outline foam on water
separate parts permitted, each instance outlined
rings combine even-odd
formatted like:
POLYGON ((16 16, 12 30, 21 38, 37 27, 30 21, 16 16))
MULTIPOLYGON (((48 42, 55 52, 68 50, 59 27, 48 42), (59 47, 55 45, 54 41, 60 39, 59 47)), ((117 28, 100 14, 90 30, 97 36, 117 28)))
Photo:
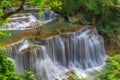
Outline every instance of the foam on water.
MULTIPOLYGON (((74 73, 78 75, 79 76, 81 76, 89 78, 99 72, 105 64, 106 54, 104 46, 104 42, 102 38, 98 34, 96 30, 92 31, 92 33, 88 34, 91 30, 90 28, 86 28, 82 30, 81 31, 67 34, 68 33, 44 39, 46 40, 43 41, 46 43, 42 44, 38 44, 30 43, 27 41, 27 39, 22 40, 22 41, 15 44, 9 45, 7 48, 9 49, 10 57, 11 58, 15 61, 15 68, 18 73, 23 74, 24 74, 24 70, 27 69, 31 71, 33 71, 37 78, 39 78, 41 75, 44 80, 55 80, 53 79, 58 78, 61 80, 64 78, 67 78, 70 74, 74 73), (31 47, 33 46, 37 46, 37 48, 33 50, 31 50, 27 47, 31 47)), ((40 43, 42 42, 40 41, 39 41, 40 43)))
POLYGON ((56 14, 54 12, 50 11, 49 12, 45 12, 40 16, 44 16, 42 17, 43 19, 42 20, 38 20, 39 18, 37 17, 39 17, 39 14, 37 14, 38 16, 34 16, 36 15, 28 13, 24 14, 17 14, 13 15, 10 19, 11 20, 10 23, 5 24, 4 28, 1 30, 23 30, 30 29, 34 28, 39 27, 44 24, 52 21, 55 19, 56 19, 56 14))

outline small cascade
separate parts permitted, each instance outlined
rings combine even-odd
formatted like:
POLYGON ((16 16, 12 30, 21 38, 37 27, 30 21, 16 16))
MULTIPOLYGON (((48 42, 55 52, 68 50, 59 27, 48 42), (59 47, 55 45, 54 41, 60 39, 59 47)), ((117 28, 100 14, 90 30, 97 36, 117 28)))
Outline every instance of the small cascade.
POLYGON ((40 15, 36 13, 32 13, 34 14, 28 13, 17 14, 13 15, 10 19, 10 21, 7 25, 6 23, 4 27, 2 30, 23 30, 30 29, 34 28, 39 27, 45 23, 50 22, 55 19, 56 19, 56 14, 54 12, 50 11, 49 12, 45 12, 41 15, 40 15), (42 20, 39 20, 39 16, 44 16, 42 20))
POLYGON ((25 15, 23 14, 20 14, 16 15, 12 15, 14 16, 10 19, 10 23, 4 25, 6 26, 2 29, 5 30, 22 30, 29 29, 41 26, 42 24, 42 22, 38 20, 37 19, 34 15, 30 14, 25 15), (16 18, 16 16, 17 16, 17 17, 16 18))
POLYGON ((98 35, 97 31, 88 27, 87 27, 82 30, 78 32, 74 32, 63 34, 57 36, 51 37, 49 37, 41 41, 42 40, 34 39, 40 43, 37 44, 30 42, 26 39, 23 40, 14 44, 7 46, 8 49, 10 53, 10 58, 14 60, 15 66, 16 71, 21 74, 25 74, 24 71, 26 69, 32 71, 33 71, 37 78, 41 77, 45 80, 53 80, 56 78, 60 78, 61 80, 67 76, 69 76, 71 71, 75 73, 79 76, 88 77, 89 75, 89 71, 91 74, 91 71, 99 71, 102 65, 103 66, 105 62, 106 54, 104 46, 104 42, 102 37, 98 35), (45 41, 44 42, 44 43, 41 42, 45 41))
POLYGON ((45 12, 44 12, 42 16, 44 17, 42 18, 46 21, 44 22, 47 23, 53 21, 55 18, 56 20, 56 14, 52 11, 47 11, 45 12))

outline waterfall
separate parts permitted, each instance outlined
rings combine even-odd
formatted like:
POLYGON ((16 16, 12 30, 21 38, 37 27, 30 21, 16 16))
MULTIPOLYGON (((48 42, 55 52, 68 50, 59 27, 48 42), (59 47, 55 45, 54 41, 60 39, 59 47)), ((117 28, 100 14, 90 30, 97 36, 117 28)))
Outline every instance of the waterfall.
POLYGON ((45 23, 53 21, 55 18, 56 20, 56 14, 52 11, 47 11, 45 12, 44 12, 43 16, 42 14, 44 21, 45 19, 45 23))
POLYGON ((106 54, 104 46, 104 41, 102 37, 97 33, 96 29, 92 29, 89 27, 87 27, 77 32, 71 32, 59 35, 53 37, 49 37, 41 40, 39 39, 33 39, 39 43, 35 44, 34 42, 27 41, 30 39, 24 39, 20 41, 13 44, 7 46, 10 55, 9 57, 14 60, 15 66, 16 71, 21 74, 25 74, 24 70, 26 69, 32 71, 33 71, 37 78, 41 77, 40 76, 45 80, 55 80, 53 79, 58 78, 62 79, 69 75, 71 71, 72 71, 78 75, 80 76, 81 75, 85 77, 89 75, 87 74, 91 71, 89 70, 94 71, 95 69, 99 71, 98 68, 100 69, 104 64, 105 62, 106 54))
POLYGON ((48 11, 44 12, 44 13, 40 15, 37 13, 29 13, 15 14, 12 16, 11 15, 10 22, 5 24, 4 28, 1 30, 23 30, 30 29, 34 28, 39 27, 44 24, 52 21, 55 19, 56 19, 56 14, 54 12, 50 11, 48 11), (39 19, 40 16, 42 16, 42 19, 39 19))

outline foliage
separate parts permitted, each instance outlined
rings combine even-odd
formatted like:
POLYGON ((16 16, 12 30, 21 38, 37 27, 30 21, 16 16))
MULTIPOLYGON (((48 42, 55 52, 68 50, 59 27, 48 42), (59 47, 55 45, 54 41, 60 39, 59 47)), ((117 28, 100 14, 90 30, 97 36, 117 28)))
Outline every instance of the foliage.
MULTIPOLYGON (((27 75, 27 76, 24 77, 24 76, 19 75, 15 72, 13 63, 9 60, 7 58, 7 50, 0 49, 0 79, 5 80, 27 80, 29 79, 36 80, 35 77, 35 75, 30 71, 25 71, 27 75)), ((4 22, 6 22, 8 17, 16 13, 17 13, 22 10, 25 3, 26 2, 30 1, 28 2, 31 2, 29 3, 35 5, 40 6, 42 0, 36 0, 36 1, 34 0, 0 0, 0 28, 2 28, 4 24, 4 22), (6 12, 5 10, 13 7, 19 7, 18 9, 11 12, 6 12)), ((10 33, 7 31, 0 31, 0 40, 7 39, 5 38, 10 38, 10 33)))
POLYGON ((62 34, 62 33, 61 29, 56 29, 56 31, 58 34, 62 34))
POLYGON ((9 60, 8 61, 6 54, 7 56, 6 52, 7 54, 6 50, 2 50, 1 48, 0 53, 0 79, 7 80, 19 80, 19 76, 15 73, 14 68, 14 67, 13 63, 9 60))
MULTIPOLYGON (((116 28, 118 28, 120 23, 119 22, 120 14, 119 16, 120 9, 119 9, 112 7, 110 3, 109 4, 109 0, 43 0, 43 5, 41 6, 43 6, 49 10, 51 9, 52 10, 59 14, 67 20, 69 16, 73 16, 77 14, 84 14, 85 19, 91 23, 92 25, 96 25, 99 31, 100 32, 104 35, 109 36, 107 37, 111 37, 115 35, 116 33, 115 27, 116 28), (114 34, 111 34, 112 33, 114 34)), ((115 5, 119 5, 120 3, 120 1, 118 0, 112 0, 112 1, 115 5)))
POLYGON ((3 49, 0 49, 0 79, 5 80, 28 80, 29 79, 36 80, 35 75, 30 71, 25 70, 27 71, 25 71, 27 75, 28 76, 23 77, 25 76, 19 75, 15 72, 13 62, 7 59, 7 50, 3 49))
MULTIPOLYGON (((110 24, 109 19, 114 17, 115 19, 115 17, 113 14, 111 17, 111 13, 116 13, 113 10, 117 11, 116 10, 118 9, 113 8, 113 9, 112 11, 112 7, 110 5, 109 0, 16 0, 18 1, 13 0, 9 1, 5 0, 1 0, 3 1, 0 1, 1 6, 0 7, 1 7, 0 12, 0 16, 4 16, 0 18, 6 18, 9 16, 3 15, 6 13, 3 13, 4 10, 10 7, 18 6, 22 6, 22 7, 25 5, 20 3, 24 2, 22 3, 27 2, 28 2, 33 5, 38 6, 40 6, 40 11, 41 9, 46 10, 52 10, 64 17, 66 20, 68 17, 69 16, 79 14, 84 14, 85 19, 91 22, 91 24, 97 24, 98 28, 99 26, 101 27, 102 25, 102 28, 109 26, 113 26, 108 24, 110 24), (14 4, 12 3, 15 2, 14 4)), ((120 1, 118 0, 113 0, 113 3, 117 5, 119 5, 120 3, 120 1)), ((21 10, 20 8, 19 12, 21 10)), ((115 22, 117 21, 112 21, 115 22)), ((102 31, 101 29, 100 31, 102 31)))
POLYGON ((55 80, 59 80, 57 77, 55 80))
POLYGON ((27 76, 25 76, 25 80, 30 80, 28 79, 32 80, 36 80, 36 78, 33 72, 26 70, 25 69, 25 74, 26 72, 27 76))
POLYGON ((0 41, 5 39, 9 39, 11 35, 8 31, 0 31, 0 41))
POLYGON ((107 61, 107 65, 104 70, 103 70, 99 76, 96 80, 119 80, 120 78, 120 55, 115 55, 113 56, 108 58, 107 61))
POLYGON ((86 78, 82 77, 81 78, 74 74, 73 74, 69 76, 69 80, 88 80, 86 78))
POLYGON ((102 34, 104 34, 109 37, 113 37, 114 35, 114 29, 111 29, 110 27, 106 27, 101 29, 102 34))
MULTIPOLYGON (((111 5, 108 0, 0 0, 0 27, 3 27, 5 20, 10 16, 23 10, 23 7, 26 2, 28 2, 33 5, 36 6, 40 6, 40 9, 47 10, 52 10, 59 14, 66 19, 71 16, 75 16, 77 14, 84 14, 84 18, 92 24, 90 25, 95 25, 100 33, 108 37, 112 37, 116 35, 116 34, 120 34, 119 27, 120 29, 120 9, 112 6, 111 5), (6 9, 12 8, 13 7, 18 7, 18 9, 11 12, 6 12, 6 9)), ((7 52, 3 50, 0 50, 0 78, 4 79, 5 80, 11 79, 14 80, 18 80, 21 78, 24 80, 25 78, 26 77, 21 77, 19 76, 15 73, 13 64, 11 61, 7 60, 7 56, 5 55, 7 52)), ((111 57, 107 59, 108 64, 104 71, 102 72, 105 74, 101 74, 99 78, 97 79, 102 80, 119 80, 120 76, 120 57, 118 54, 117 56, 111 57)), ((0 39, 7 38, 9 38, 10 34, 6 31, 0 31, 0 39)), ((26 71, 26 72, 28 75, 27 79, 30 79, 28 78, 35 80, 35 76, 31 73, 33 72, 26 71)), ((76 75, 72 75, 70 78, 70 80, 84 80, 86 79, 81 79, 77 76, 76 75)), ((112 0, 112 2, 116 5, 120 5, 120 0, 112 0)), ((65 31, 63 30, 57 29, 56 32, 60 34, 65 31)))
POLYGON ((65 32, 67 30, 64 28, 58 28, 54 31, 58 34, 61 34, 65 32))
MULTIPOLYGON (((107 8, 106 6, 105 12, 104 12, 102 17, 101 15, 101 19, 97 25, 98 30, 105 35, 109 37, 111 37, 115 36, 115 35, 120 33, 119 31, 118 33, 118 29, 120 28, 119 24, 120 26, 120 20, 119 19, 120 17, 119 12, 120 14, 120 9, 118 9, 108 6, 107 8), (103 29, 106 30, 106 33, 104 33, 103 29), (110 36, 111 35, 113 36, 110 36)), ((117 3, 116 1, 118 0, 112 0, 117 3)))
MULTIPOLYGON (((73 74, 69 76, 68 79, 65 80, 87 80, 87 79, 81 76, 81 78, 78 76, 74 74, 73 74)), ((57 77, 55 80, 59 80, 57 77)))

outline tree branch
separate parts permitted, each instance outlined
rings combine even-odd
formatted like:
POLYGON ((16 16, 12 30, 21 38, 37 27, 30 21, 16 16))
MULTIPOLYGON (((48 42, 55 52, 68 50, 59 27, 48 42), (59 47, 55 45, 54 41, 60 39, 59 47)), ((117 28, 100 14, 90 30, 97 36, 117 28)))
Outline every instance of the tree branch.
POLYGON ((7 13, 1 16, 1 17, 4 21, 6 19, 10 16, 21 11, 22 9, 23 11, 23 7, 26 1, 27 0, 23 0, 20 6, 17 10, 7 13))
POLYGON ((110 5, 115 8, 120 8, 120 6, 116 5, 113 4, 112 0, 109 0, 110 5))

